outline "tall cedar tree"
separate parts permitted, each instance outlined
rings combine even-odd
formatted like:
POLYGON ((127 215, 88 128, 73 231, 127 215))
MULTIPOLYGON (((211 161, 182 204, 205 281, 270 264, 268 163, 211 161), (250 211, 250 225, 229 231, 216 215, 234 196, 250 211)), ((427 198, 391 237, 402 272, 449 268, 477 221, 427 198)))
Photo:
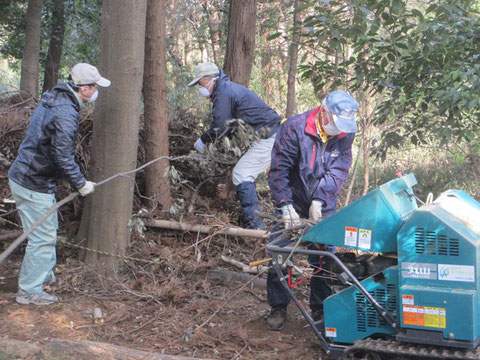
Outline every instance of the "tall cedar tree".
MULTIPOLYGON (((144 133, 146 149, 145 160, 150 161, 161 156, 168 156, 169 152, 167 108, 166 67, 166 7, 165 0, 147 0, 148 5, 147 10, 145 49, 144 94, 145 129, 144 133)), ((159 202, 164 210, 168 210, 172 204, 169 179, 165 174, 169 164, 168 160, 161 160, 145 170, 146 195, 151 199, 150 206, 156 206, 159 202)))
POLYGON ((256 14, 257 0, 230 0, 229 27, 226 52, 224 66, 224 71, 230 76, 231 80, 248 87, 254 59, 256 24, 256 14))
MULTIPOLYGON (((144 60, 146 0, 104 0, 103 5, 99 65, 100 73, 112 81, 111 88, 100 89, 99 101, 95 110, 90 171, 92 180, 97 182, 110 176, 136 168, 139 124, 141 105, 144 60)), ((125 252, 130 236, 128 225, 132 212, 135 181, 130 177, 120 177, 110 182, 105 186, 99 186, 92 195, 89 195, 85 208, 87 247, 122 256, 125 252)), ((86 263, 93 263, 98 259, 106 263, 115 263, 115 257, 108 257, 92 252, 87 252, 85 258, 86 263)))
POLYGON ((39 63, 40 41, 41 19, 43 0, 29 0, 26 17, 26 25, 25 44, 22 59, 21 68, 20 91, 28 94, 37 98, 39 89, 39 63))
POLYGON ((42 93, 57 84, 58 80, 58 72, 62 54, 63 44, 65 29, 64 6, 64 0, 54 0, 54 5, 53 14, 51 35, 45 66, 44 82, 43 83, 42 93))

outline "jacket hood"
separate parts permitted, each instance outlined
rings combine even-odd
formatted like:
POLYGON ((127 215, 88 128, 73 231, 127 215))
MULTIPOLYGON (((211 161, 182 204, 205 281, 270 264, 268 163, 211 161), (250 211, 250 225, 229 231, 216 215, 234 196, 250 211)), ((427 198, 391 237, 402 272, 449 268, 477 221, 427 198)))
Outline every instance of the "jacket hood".
POLYGON ((217 81, 216 80, 215 88, 218 88, 222 83, 229 82, 231 81, 229 77, 223 70, 224 69, 219 69, 219 73, 217 81))
POLYGON ((59 83, 54 87, 48 90, 42 95, 41 102, 45 107, 53 107, 69 105, 74 105, 77 111, 80 109, 77 99, 68 86, 64 83, 59 83))

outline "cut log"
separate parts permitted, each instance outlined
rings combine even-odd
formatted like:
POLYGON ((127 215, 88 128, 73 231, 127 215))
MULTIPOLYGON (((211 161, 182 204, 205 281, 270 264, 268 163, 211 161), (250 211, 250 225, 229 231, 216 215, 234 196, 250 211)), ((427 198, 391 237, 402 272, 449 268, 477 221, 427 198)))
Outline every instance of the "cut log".
POLYGON ((107 360, 111 359, 120 360, 201 360, 193 357, 167 355, 155 352, 149 352, 105 343, 86 341, 75 341, 55 339, 35 344, 12 339, 0 339, 0 359, 7 358, 19 358, 24 359, 28 358, 49 359, 102 360, 107 360))
POLYGON ((177 230, 190 232, 211 233, 216 231, 220 234, 225 234, 233 236, 247 237, 262 238, 266 239, 269 237, 269 233, 263 230, 259 230, 245 229, 237 227, 220 228, 215 226, 199 225, 182 223, 174 221, 164 220, 145 220, 145 225, 149 227, 169 229, 172 230, 177 230))

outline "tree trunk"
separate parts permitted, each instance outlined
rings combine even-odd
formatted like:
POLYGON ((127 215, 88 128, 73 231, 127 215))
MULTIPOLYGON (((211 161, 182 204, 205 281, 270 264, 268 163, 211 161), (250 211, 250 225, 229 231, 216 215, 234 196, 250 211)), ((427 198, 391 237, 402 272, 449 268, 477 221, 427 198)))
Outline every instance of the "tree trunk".
MULTIPOLYGON (((160 156, 168 156, 169 152, 167 108, 166 70, 166 23, 165 0, 148 0, 146 27, 144 84, 145 137, 146 149, 146 163, 160 156)), ((166 171, 169 164, 168 160, 162 160, 149 167, 145 171, 146 194, 151 200, 149 205, 153 207, 160 203, 163 210, 168 210, 172 204, 170 189, 170 183, 166 171)))
POLYGON ((227 46, 224 65, 224 70, 230 77, 232 81, 236 82, 248 87, 249 81, 254 59, 255 42, 256 10, 257 0, 230 0, 229 29, 227 41, 227 46))
POLYGON ((219 26, 221 22, 222 16, 223 13, 216 8, 216 4, 210 1, 206 1, 203 5, 203 7, 206 13, 208 26, 209 26, 210 38, 212 49, 214 62, 217 64, 220 62, 220 35, 219 26))
POLYGON ((45 64, 45 72, 42 93, 56 85, 58 81, 58 71, 62 54, 64 34, 65 30, 64 7, 64 0, 55 0, 54 3, 53 17, 51 37, 47 57, 45 64))
POLYGON ((297 67, 298 57, 299 27, 299 23, 300 17, 297 11, 299 7, 299 0, 295 0, 293 5, 294 9, 293 26, 292 41, 289 48, 289 66, 287 82, 287 96, 286 117, 288 118, 296 113, 296 93, 295 89, 296 81, 297 67))
POLYGON ((31 95, 32 96, 37 97, 39 88, 39 61, 40 43, 41 21, 41 15, 43 0, 29 0, 26 17, 26 26, 25 43, 21 66, 20 91, 31 95))
MULTIPOLYGON (((99 181, 118 173, 136 168, 138 140, 139 120, 141 109, 145 40, 146 0, 104 0, 103 5, 99 63, 99 71, 112 81, 112 87, 105 89, 101 89, 98 104, 94 114, 94 120, 90 174, 93 181, 99 181)), ((94 193, 88 197, 84 212, 88 217, 86 234, 88 247, 97 250, 104 251, 111 254, 124 255, 131 234, 127 225, 131 217, 134 185, 134 178, 121 177, 112 181, 106 186, 99 186, 94 193)), ((109 264, 115 263, 115 258, 87 251, 85 257, 86 263, 94 263, 98 259, 109 264)))

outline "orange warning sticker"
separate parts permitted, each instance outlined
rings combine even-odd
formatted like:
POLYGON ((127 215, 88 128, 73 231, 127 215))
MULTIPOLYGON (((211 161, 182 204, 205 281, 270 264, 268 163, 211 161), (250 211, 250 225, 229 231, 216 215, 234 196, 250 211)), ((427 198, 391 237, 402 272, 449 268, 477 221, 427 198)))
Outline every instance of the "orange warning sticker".
POLYGON ((423 326, 424 324, 424 315, 423 308, 419 307, 420 306, 408 305, 403 305, 403 323, 406 325, 423 326))
POLYGON ((414 296, 412 295, 403 294, 402 297, 402 304, 407 305, 414 305, 414 296))
POLYGON ((351 246, 356 247, 357 245, 358 229, 354 227, 347 227, 349 226, 345 227, 345 231, 344 244, 347 246, 351 246))
POLYGON ((337 328, 326 327, 325 330, 326 336, 329 337, 335 337, 337 336, 336 329, 337 328))

